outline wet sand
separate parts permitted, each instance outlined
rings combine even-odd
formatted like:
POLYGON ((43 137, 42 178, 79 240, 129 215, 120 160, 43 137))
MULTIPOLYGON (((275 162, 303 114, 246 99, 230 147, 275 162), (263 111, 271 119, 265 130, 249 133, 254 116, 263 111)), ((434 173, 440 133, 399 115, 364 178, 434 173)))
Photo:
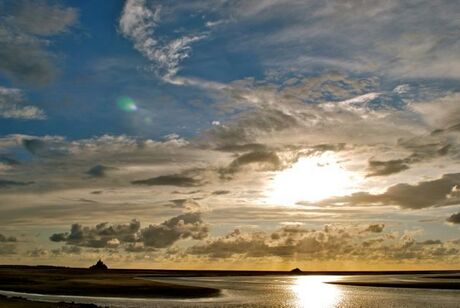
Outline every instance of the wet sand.
POLYGON ((7 297, 3 295, 0 295, 0 307, 17 308, 76 308, 98 308, 99 306, 92 304, 65 303, 64 302, 54 303, 38 301, 32 301, 19 297, 7 297))
POLYGON ((150 281, 136 278, 142 275, 142 271, 119 270, 95 271, 91 271, 87 269, 66 268, 13 266, 11 267, 0 267, 0 290, 28 293, 62 295, 92 296, 109 297, 154 298, 194 298, 218 296, 221 290, 210 288, 178 285, 174 284, 150 281))
POLYGON ((330 284, 343 285, 356 286, 375 287, 398 288, 424 289, 452 290, 460 290, 460 282, 437 282, 435 281, 431 282, 427 281, 407 282, 382 282, 360 281, 335 281, 333 282, 326 282, 330 284))

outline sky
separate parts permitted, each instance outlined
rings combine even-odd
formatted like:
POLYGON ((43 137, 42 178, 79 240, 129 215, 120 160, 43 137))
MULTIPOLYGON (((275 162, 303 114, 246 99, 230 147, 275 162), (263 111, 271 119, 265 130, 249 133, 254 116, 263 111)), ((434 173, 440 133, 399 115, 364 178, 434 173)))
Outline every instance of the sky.
POLYGON ((88 267, 101 257, 109 267, 187 269, 341 270, 455 269, 460 262, 460 3, 448 0, 330 0, 326 1, 292 0, 98 1, 0 0, 0 264, 45 264, 88 267))

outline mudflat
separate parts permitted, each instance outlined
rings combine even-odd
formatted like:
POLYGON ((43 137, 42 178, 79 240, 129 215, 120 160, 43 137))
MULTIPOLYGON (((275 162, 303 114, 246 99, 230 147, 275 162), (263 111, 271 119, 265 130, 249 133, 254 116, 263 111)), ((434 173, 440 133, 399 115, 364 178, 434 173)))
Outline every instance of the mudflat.
POLYGON ((68 303, 62 302, 56 303, 37 301, 33 301, 18 297, 9 297, 0 295, 0 307, 17 308, 98 308, 99 306, 92 304, 88 304, 68 303))
POLYGON ((185 286, 167 283, 157 282, 146 280, 139 278, 144 273, 141 271, 122 270, 112 269, 104 271, 92 271, 88 269, 76 268, 42 267, 12 266, 2 266, 0 269, 0 290, 42 294, 87 296, 145 298, 193 298, 218 296, 221 290, 205 287, 185 286))

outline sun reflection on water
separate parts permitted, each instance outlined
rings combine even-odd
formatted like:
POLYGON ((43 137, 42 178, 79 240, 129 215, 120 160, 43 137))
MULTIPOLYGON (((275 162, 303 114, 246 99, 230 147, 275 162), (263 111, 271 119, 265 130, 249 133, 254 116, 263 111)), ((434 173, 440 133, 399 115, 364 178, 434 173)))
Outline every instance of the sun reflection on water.
POLYGON ((294 293, 296 305, 298 307, 323 308, 336 307, 339 303, 342 297, 342 292, 337 285, 324 283, 327 281, 333 281, 333 278, 329 276, 299 276, 294 282, 290 290, 294 293))

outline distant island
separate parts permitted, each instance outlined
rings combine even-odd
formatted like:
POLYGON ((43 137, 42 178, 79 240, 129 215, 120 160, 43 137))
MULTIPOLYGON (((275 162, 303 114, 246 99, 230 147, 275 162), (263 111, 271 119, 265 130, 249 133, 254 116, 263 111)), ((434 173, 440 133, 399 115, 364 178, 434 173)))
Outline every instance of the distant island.
POLYGON ((298 268, 295 268, 291 270, 290 273, 297 274, 302 273, 302 270, 298 268))
POLYGON ((108 270, 108 266, 107 265, 103 263, 101 259, 99 259, 96 264, 93 265, 89 267, 89 269, 95 271, 93 270, 104 271, 108 270))

